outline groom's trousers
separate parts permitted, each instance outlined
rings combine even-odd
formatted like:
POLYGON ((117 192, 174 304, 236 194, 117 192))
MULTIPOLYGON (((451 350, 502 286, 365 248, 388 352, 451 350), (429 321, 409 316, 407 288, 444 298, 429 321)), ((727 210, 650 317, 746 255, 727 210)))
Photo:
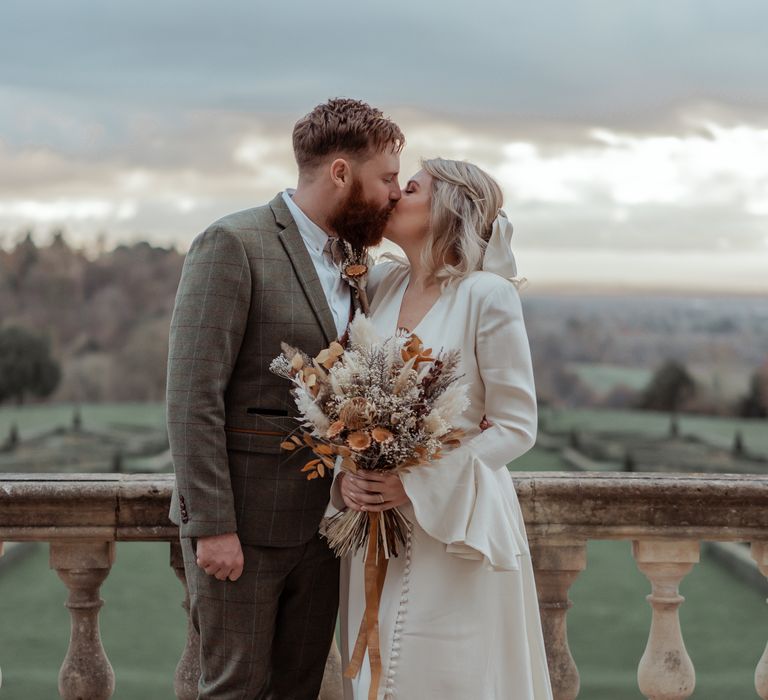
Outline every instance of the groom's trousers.
POLYGON ((190 597, 190 612, 193 623, 201 637, 199 700, 317 700, 334 632, 338 605, 339 562, 318 534, 304 544, 290 547, 242 546, 244 557, 244 571, 237 581, 221 581, 206 573, 196 565, 195 538, 181 538, 185 569, 190 597))

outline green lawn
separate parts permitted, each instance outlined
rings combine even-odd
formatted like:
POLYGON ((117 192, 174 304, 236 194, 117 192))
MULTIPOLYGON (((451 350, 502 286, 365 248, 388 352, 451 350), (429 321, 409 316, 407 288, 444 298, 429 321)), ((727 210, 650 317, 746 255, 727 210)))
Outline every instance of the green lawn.
MULTIPOLYGON (((541 411, 542 426, 548 431, 566 431, 572 428, 581 428, 592 431, 630 431, 651 436, 662 436, 668 433, 670 421, 669 413, 607 409, 579 409, 557 410, 546 408, 541 411)), ((694 435, 706 441, 708 440, 730 445, 736 431, 741 430, 747 449, 768 456, 768 419, 744 419, 683 414, 678 417, 680 433, 684 435, 694 435)))
MULTIPOLYGON (((115 565, 100 592, 105 604, 100 613, 102 640, 116 674, 116 691, 113 697, 119 700, 173 700, 173 672, 185 644, 186 620, 182 607, 183 588, 169 565, 169 545, 161 543, 118 543, 115 565)), ((0 573, 0 665, 3 671, 3 687, 0 694, 4 700, 49 700, 58 697, 57 684, 58 671, 67 649, 70 623, 69 612, 64 606, 68 591, 55 572, 48 567, 48 546, 40 544, 32 554, 0 573)))
MULTIPOLYGON (((13 424, 17 426, 20 437, 24 439, 58 427, 71 425, 75 408, 74 404, 37 404, 21 406, 0 406, 0 443, 4 440, 13 424)), ((165 425, 165 406, 163 402, 141 403, 127 403, 84 404, 81 409, 82 428, 98 430, 103 429, 114 423, 156 427, 165 425)))
MULTIPOLYGON (((642 390, 651 380, 654 370, 649 368, 641 368, 601 363, 577 362, 568 362, 566 368, 574 373, 593 391, 598 394, 606 394, 617 386, 624 385, 636 391, 642 390)), ((739 365, 729 365, 715 366, 705 363, 688 363, 687 368, 700 388, 711 391, 716 395, 728 400, 737 399, 748 392, 750 379, 750 368, 739 365)))
POLYGON ((511 471, 567 471, 571 468, 560 456, 559 452, 548 450, 534 446, 531 450, 512 462, 508 466, 511 471))
MULTIPOLYGON (((168 564, 168 545, 153 543, 120 543, 117 548, 117 561, 101 592, 106 603, 100 615, 103 640, 117 677, 117 700, 172 700, 173 670, 184 646, 185 620, 180 604, 183 591, 168 564)), ((636 668, 647 641, 651 612, 645 597, 651 586, 633 562, 629 542, 589 542, 588 566, 570 589, 574 605, 568 616, 570 645, 582 676, 581 698, 588 700, 643 700, 636 686, 636 668)), ((683 633, 697 672, 696 700, 745 699, 755 697, 752 676, 768 637, 767 612, 762 596, 736 581, 716 565, 705 558, 683 582, 681 590, 687 601, 680 607, 683 633)), ((66 651, 70 617, 64 606, 66 588, 48 567, 48 547, 42 544, 34 553, 0 575, 0 661, 4 676, 2 697, 11 700, 48 700, 55 698, 58 669, 66 651)))
MULTIPOLYGON (((566 431, 573 427, 591 430, 621 430, 650 435, 665 435, 669 427, 669 415, 665 413, 607 409, 580 409, 558 410, 543 408, 541 412, 542 426, 549 431, 566 431)), ((692 434, 706 440, 712 439, 729 444, 736 430, 741 431, 748 449, 768 456, 768 421, 757 419, 737 419, 683 414, 678 418, 682 434, 692 434)), ((115 423, 161 427, 165 420, 165 408, 162 402, 148 403, 127 403, 85 404, 81 409, 83 428, 101 429, 115 423)), ((74 408, 72 404, 18 406, 0 406, 0 443, 5 438, 12 424, 16 423, 22 438, 71 423, 74 408)), ((533 469, 530 452, 528 457, 524 456, 525 469, 533 469)), ((542 469, 551 469, 542 462, 542 469)))
POLYGON ((605 394, 611 391, 616 386, 623 385, 635 390, 639 390, 646 386, 653 374, 651 370, 643 368, 633 368, 615 365, 580 362, 569 362, 565 368, 573 372, 597 394, 605 394))

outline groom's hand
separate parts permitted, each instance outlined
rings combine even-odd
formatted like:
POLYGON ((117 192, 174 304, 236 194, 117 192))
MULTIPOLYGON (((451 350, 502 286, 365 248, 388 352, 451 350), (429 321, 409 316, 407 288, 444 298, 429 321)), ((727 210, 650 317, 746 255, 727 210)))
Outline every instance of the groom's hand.
POLYGON ((228 578, 232 581, 236 581, 242 574, 244 563, 244 558, 239 538, 236 533, 227 533, 227 534, 198 538, 196 550, 197 558, 197 565, 204 570, 206 574, 212 575, 222 581, 228 578))

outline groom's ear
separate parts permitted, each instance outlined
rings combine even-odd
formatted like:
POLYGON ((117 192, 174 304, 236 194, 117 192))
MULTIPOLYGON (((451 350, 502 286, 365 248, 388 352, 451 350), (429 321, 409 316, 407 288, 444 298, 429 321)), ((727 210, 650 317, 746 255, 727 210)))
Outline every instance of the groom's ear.
POLYGON ((343 188, 347 187, 352 181, 350 165, 348 161, 342 158, 336 158, 330 165, 330 174, 332 182, 336 187, 343 188))

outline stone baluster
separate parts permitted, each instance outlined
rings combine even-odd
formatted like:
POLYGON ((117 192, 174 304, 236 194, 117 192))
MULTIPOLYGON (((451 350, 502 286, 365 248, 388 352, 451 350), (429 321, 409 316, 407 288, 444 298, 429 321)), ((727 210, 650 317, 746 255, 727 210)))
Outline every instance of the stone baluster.
POLYGON ((78 542, 51 542, 50 551, 50 565, 69 589, 69 594, 66 605, 71 614, 71 632, 68 650, 59 673, 58 687, 60 695, 66 700, 106 700, 112 696, 115 686, 114 672, 103 648, 99 632, 98 615, 103 603, 99 596, 100 586, 106 578, 114 561, 115 549, 114 542, 78 542))
POLYGON ((695 687, 695 670, 683 642, 678 613, 679 606, 685 599, 679 593, 678 587, 681 581, 699 560, 699 542, 692 540, 642 540, 633 542, 633 555, 638 567, 651 583, 652 592, 646 597, 652 608, 652 618, 647 645, 638 667, 638 685, 644 696, 650 700, 683 700, 691 696, 695 687))
MULTIPOLYGON (((4 552, 4 545, 3 541, 0 541, 0 557, 2 557, 4 552)), ((0 667, 0 688, 2 688, 2 670, 0 667)))
POLYGON ((174 685, 175 694, 178 700, 196 700, 198 693, 198 683, 200 675, 200 640, 199 635, 192 622, 190 614, 190 602, 184 567, 181 545, 177 541, 171 543, 170 554, 170 564, 184 588, 184 598, 182 606, 187 615, 187 635, 185 648, 175 670, 174 685))
POLYGON ((531 539, 530 546, 535 577, 550 676, 555 700, 573 700, 578 696, 580 684, 579 674, 568 644, 566 617, 572 603, 568 597, 568 592, 579 573, 586 568, 586 542, 569 540, 539 540, 531 539))
POLYGON ((334 638, 326 664, 320 694, 318 700, 343 700, 343 688, 342 683, 343 673, 341 657, 338 647, 334 638))
MULTIPOLYGON (((767 645, 756 667, 754 680, 757 693, 762 700, 768 700, 768 647, 767 645)), ((753 542, 751 545, 751 553, 752 557, 756 562, 761 572, 764 576, 768 577, 768 542, 753 542)))

